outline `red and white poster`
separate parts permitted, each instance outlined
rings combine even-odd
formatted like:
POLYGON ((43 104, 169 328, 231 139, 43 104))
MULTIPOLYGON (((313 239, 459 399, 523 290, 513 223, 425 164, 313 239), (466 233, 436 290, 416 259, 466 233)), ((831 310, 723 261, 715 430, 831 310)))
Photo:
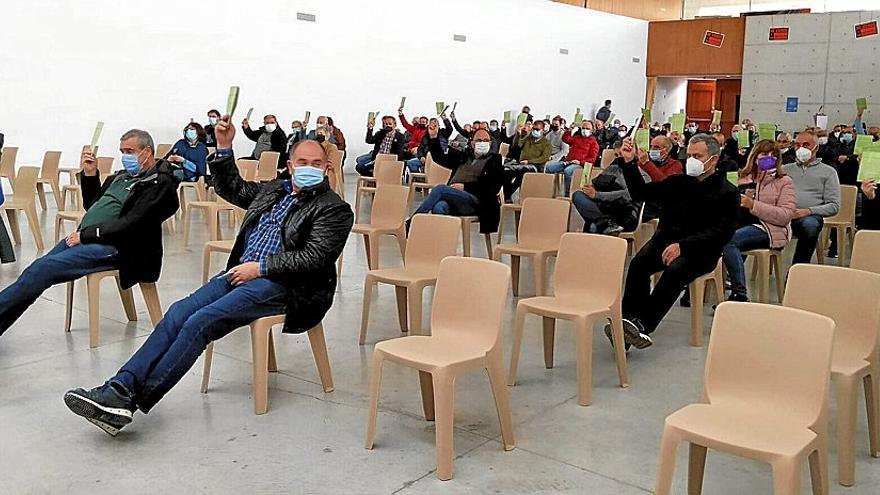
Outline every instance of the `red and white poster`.
POLYGON ((703 44, 714 47, 719 48, 722 46, 725 34, 721 33, 707 30, 704 35, 703 44))
POLYGON ((781 27, 769 27, 769 41, 774 42, 784 42, 789 40, 789 33, 790 28, 786 26, 781 27))
POLYGON ((857 24, 854 25, 855 38, 857 39, 874 36, 878 35, 878 21, 876 20, 866 22, 857 24))

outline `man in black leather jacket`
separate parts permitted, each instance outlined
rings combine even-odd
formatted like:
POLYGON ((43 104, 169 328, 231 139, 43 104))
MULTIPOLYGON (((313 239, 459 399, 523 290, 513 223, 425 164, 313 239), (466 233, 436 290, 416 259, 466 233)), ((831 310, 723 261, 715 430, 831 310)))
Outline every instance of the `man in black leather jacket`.
POLYGON ((185 375, 209 343, 258 318, 286 313, 284 332, 304 332, 320 323, 332 304, 336 283, 335 262, 342 252, 353 223, 351 207, 332 191, 325 175, 329 163, 323 147, 315 141, 300 141, 293 147, 288 167, 293 181, 276 180, 262 184, 244 181, 238 174, 231 147, 235 130, 225 117, 215 127, 218 149, 210 165, 217 193, 229 202, 247 210, 225 270, 190 295, 172 305, 145 343, 114 377, 101 386, 90 390, 78 389, 67 392, 65 402, 71 410, 113 435, 130 422, 136 409, 147 412, 185 375))

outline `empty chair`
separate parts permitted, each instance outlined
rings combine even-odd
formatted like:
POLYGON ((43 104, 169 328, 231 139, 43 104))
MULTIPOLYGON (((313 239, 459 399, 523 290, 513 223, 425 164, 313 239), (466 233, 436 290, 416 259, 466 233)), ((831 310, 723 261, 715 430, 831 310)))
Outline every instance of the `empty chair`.
MULTIPOLYGON (((61 191, 61 204, 58 209, 67 209, 67 197, 71 196, 72 207, 70 211, 82 210, 83 206, 80 201, 81 199, 81 188, 78 176, 80 169, 76 169, 68 169, 70 177, 70 183, 62 186, 61 191)), ((97 167, 100 180, 102 182, 111 174, 112 166, 114 161, 114 157, 97 157, 97 167)))
POLYGON ((356 188, 355 209, 355 222, 359 222, 360 206, 362 195, 374 195, 379 185, 400 185, 401 176, 404 166, 403 162, 386 160, 380 161, 377 159, 374 166, 374 177, 359 177, 356 188))
POLYGON ((61 152, 57 151, 47 151, 44 155, 39 177, 36 184, 36 192, 41 206, 44 211, 47 209, 44 184, 48 184, 52 192, 56 202, 56 209, 62 208, 61 191, 59 180, 59 171, 61 152))
POLYGON ((395 285, 399 321, 401 332, 413 335, 421 335, 423 288, 435 285, 441 261, 446 257, 456 255, 459 239, 459 220, 452 216, 419 214, 413 217, 404 257, 404 264, 402 268, 379 269, 371 270, 365 276, 361 327, 359 343, 364 345, 369 321, 370 306, 374 290, 379 283, 395 285), (409 314, 409 324, 406 323, 409 314))
POLYGON ((880 330, 880 274, 846 268, 799 263, 791 268, 783 305, 823 315, 832 318, 836 325, 831 366, 831 378, 837 392, 837 423, 838 478, 841 485, 852 486, 855 480, 855 432, 858 386, 864 386, 868 423, 870 454, 875 457, 880 457, 880 361, 878 357, 878 334, 880 330))
POLYGON ((329 160, 328 175, 331 187, 340 197, 344 199, 344 175, 342 171, 344 152, 337 149, 331 149, 328 158, 329 160))
POLYGON ((260 181, 269 181, 273 180, 277 177, 278 163, 280 154, 279 152, 265 151, 260 154, 258 162, 255 180, 260 181))
POLYGON ((437 477, 442 480, 452 479, 454 450, 453 437, 455 379, 461 372, 472 369, 485 369, 488 373, 501 426, 503 448, 510 451, 515 447, 508 392, 505 382, 503 363, 502 327, 510 278, 510 269, 503 264, 483 259, 450 257, 441 261, 431 316, 431 336, 409 336, 377 343, 373 352, 370 385, 370 402, 365 446, 368 450, 373 448, 383 363, 388 360, 420 371, 423 406, 427 420, 435 419, 437 463, 437 477))
POLYGON ((832 228, 836 229, 837 237, 838 263, 841 267, 845 265, 846 242, 848 238, 852 241, 855 230, 855 221, 856 205, 858 193, 858 187, 850 185, 841 185, 840 197, 841 201, 840 208, 837 214, 824 219, 822 231, 820 233, 817 251, 817 259, 821 265, 824 261, 825 253, 827 249, 830 232, 832 228))
POLYGON ((452 170, 439 165, 434 162, 429 151, 426 158, 425 173, 420 175, 425 175, 422 181, 415 181, 419 176, 415 173, 410 174, 411 179, 410 186, 414 192, 422 192, 427 195, 434 186, 443 184, 447 184, 452 174, 452 170))
MULTIPOLYGON (((6 177, 12 184, 15 177, 15 165, 18 149, 17 147, 3 147, 0 151, 0 178, 6 177)), ((0 181, 0 185, 2 185, 2 181, 0 181)))
MULTIPOLYGON (((184 215, 184 246, 188 246, 189 242, 192 219, 192 212, 196 209, 203 211, 205 215, 205 219, 208 226, 208 236, 210 241, 221 240, 222 236, 219 217, 221 211, 229 211, 234 213, 238 208, 220 197, 213 201, 192 201, 186 204, 186 209, 184 215)), ((207 197, 203 182, 196 182, 195 190, 199 191, 198 196, 207 197)))
POLYGON ((197 201, 205 201, 207 198, 207 190, 205 186, 205 177, 200 177, 195 181, 181 181, 178 186, 178 190, 179 212, 184 212, 186 209, 186 190, 191 189, 195 192, 197 201))
POLYGON ((719 260, 714 270, 705 274, 699 276, 692 281, 688 286, 691 297, 691 328, 690 345, 694 347, 702 347, 704 319, 704 305, 706 298, 706 290, 707 284, 714 289, 715 301, 716 305, 721 303, 724 299, 723 261, 719 260))
POLYGON ((782 303, 784 289, 783 274, 780 266, 781 249, 756 249, 741 253, 744 255, 753 257, 755 260, 752 273, 752 280, 757 282, 758 286, 758 298, 757 302, 769 303, 769 284, 770 278, 775 273, 777 300, 782 303))
POLYGON ((518 201, 514 203, 502 203, 500 213, 500 218, 498 228, 497 241, 500 245, 503 236, 504 214, 507 211, 512 211, 514 215, 515 229, 518 229, 522 204, 525 199, 534 197, 537 198, 553 198, 554 194, 555 180, 555 175, 540 173, 526 173, 523 178, 518 201))
POLYGON ((856 269, 880 273, 880 256, 877 255, 880 253, 880 231, 861 230, 855 235, 852 254, 850 262, 850 267, 856 269))
POLYGON ((172 148, 172 144, 156 144, 156 152, 155 157, 158 159, 164 159, 168 155, 172 148))
POLYGON ((40 169, 36 167, 21 167, 17 172, 13 185, 13 195, 6 198, 5 202, 0 205, 0 211, 6 212, 15 245, 21 245, 21 234, 17 214, 18 210, 24 211, 38 251, 43 251, 44 248, 40 224, 37 216, 35 190, 40 169))
MULTIPOLYGON (((526 256, 533 260, 536 296, 541 296, 545 294, 546 280, 546 263, 548 258, 556 255, 562 235, 568 230, 570 203, 556 199, 540 198, 529 198, 524 201, 522 211, 522 218, 519 228, 518 242, 511 244, 498 244, 494 250, 494 259, 500 260, 501 256, 506 254, 511 257, 512 279, 512 288, 514 296, 518 296, 519 292, 518 286, 520 258, 526 256)), ((551 175, 545 175, 552 179, 551 175)))
POLYGON ((515 385, 525 319, 529 313, 542 317, 543 323, 545 368, 551 369, 553 365, 555 334, 556 319, 571 321, 575 328, 575 347, 578 384, 578 404, 585 406, 591 404, 591 377, 593 325, 598 321, 610 320, 619 377, 621 388, 628 385, 621 310, 621 294, 627 242, 619 238, 590 234, 566 233, 561 238, 554 280, 554 296, 538 297, 520 300, 517 305, 514 324, 513 343, 508 380, 509 385, 515 385))
POLYGON ((351 233, 363 235, 369 270, 379 268, 379 237, 383 235, 392 235, 396 237, 400 248, 401 258, 405 255, 406 241, 405 223, 407 212, 410 188, 406 186, 398 185, 385 185, 379 184, 377 189, 371 212, 370 224, 357 223, 352 226, 351 233))
POLYGON ((834 328, 834 322, 827 317, 795 309, 759 304, 725 302, 717 307, 707 354, 702 403, 685 406, 666 418, 661 442, 660 461, 655 490, 656 495, 670 495, 678 446, 681 441, 690 443, 687 493, 701 494, 706 457, 708 448, 772 464, 774 494, 800 495, 802 463, 809 458, 814 493, 828 493, 827 411, 827 394, 834 328))

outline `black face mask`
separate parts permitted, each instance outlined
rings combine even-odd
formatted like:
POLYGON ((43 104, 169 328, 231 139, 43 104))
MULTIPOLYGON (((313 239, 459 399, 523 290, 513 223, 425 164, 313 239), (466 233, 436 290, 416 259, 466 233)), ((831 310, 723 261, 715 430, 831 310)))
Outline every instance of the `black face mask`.
POLYGON ((392 126, 384 126, 385 131, 390 132, 394 129, 393 128, 392 126))
POLYGON ((419 123, 418 128, 422 129, 426 129, 427 128, 427 124, 420 124, 419 123))
POLYGON ((324 142, 325 140, 325 136, 323 135, 317 135, 316 137, 316 141, 319 142, 324 142))
POLYGON ((550 127, 551 131, 557 131, 559 129, 559 125, 553 124, 551 124, 550 127))

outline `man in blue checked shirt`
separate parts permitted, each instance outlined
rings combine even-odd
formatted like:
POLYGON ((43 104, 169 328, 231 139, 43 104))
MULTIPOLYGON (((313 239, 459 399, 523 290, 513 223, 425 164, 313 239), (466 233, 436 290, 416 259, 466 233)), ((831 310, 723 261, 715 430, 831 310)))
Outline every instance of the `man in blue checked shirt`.
POLYGON ((214 128, 218 151, 209 165, 215 180, 215 190, 221 197, 247 211, 225 270, 187 297, 173 304, 140 349, 104 384, 90 390, 80 388, 66 392, 64 399, 70 410, 114 436, 131 421, 136 409, 147 413, 190 369, 209 343, 258 318, 286 313, 284 332, 302 333, 317 325, 332 305, 336 282, 335 262, 342 252, 353 223, 351 207, 331 190, 326 175, 328 159, 322 146, 315 141, 299 141, 292 147, 288 164, 292 181, 276 180, 264 183, 245 182, 239 175, 232 152, 232 142, 236 131, 226 116, 214 128))

